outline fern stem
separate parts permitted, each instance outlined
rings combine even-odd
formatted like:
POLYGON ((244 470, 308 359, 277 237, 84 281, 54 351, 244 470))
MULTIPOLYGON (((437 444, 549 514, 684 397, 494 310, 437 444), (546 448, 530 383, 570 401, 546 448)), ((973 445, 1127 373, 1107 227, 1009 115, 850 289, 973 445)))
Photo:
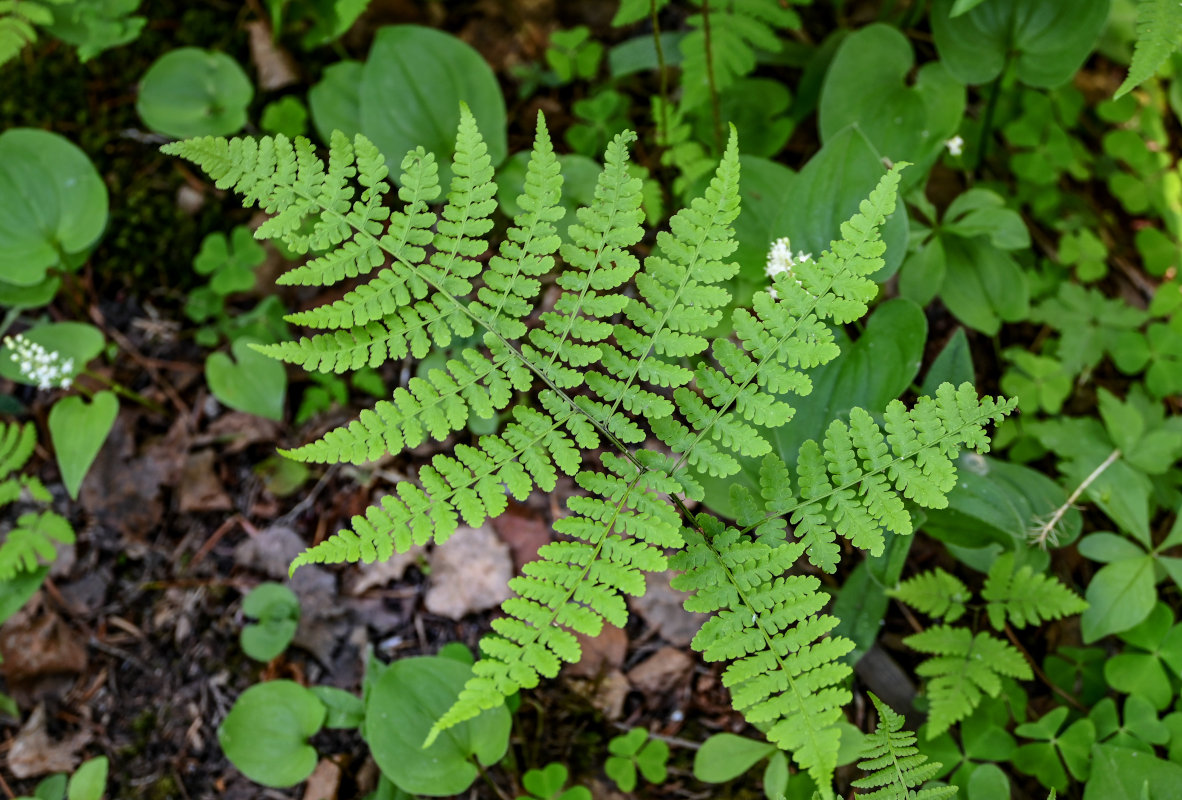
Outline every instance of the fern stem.
POLYGON ((711 106, 715 147, 717 151, 722 152, 722 132, 720 102, 715 79, 714 61, 710 15, 709 0, 701 0, 701 7, 703 22, 703 30, 707 71, 707 77, 711 106))

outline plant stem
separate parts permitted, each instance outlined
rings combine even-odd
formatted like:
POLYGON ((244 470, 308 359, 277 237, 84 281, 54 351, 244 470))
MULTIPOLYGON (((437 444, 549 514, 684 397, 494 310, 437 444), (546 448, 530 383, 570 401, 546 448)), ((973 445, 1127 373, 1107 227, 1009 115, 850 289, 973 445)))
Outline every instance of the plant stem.
POLYGON ((1105 470, 1121 456, 1121 451, 1118 447, 1080 483, 1067 499, 1065 503, 1058 507, 1049 519, 1035 531, 1031 542, 1045 549, 1047 541, 1054 542, 1055 538, 1053 534, 1055 528, 1069 509, 1073 507, 1080 496, 1105 470))
POLYGON ((650 12, 654 43, 658 66, 659 80, 659 93, 661 106, 660 119, 659 123, 662 137, 667 139, 668 133, 668 81, 667 68, 663 49, 657 4, 656 0, 650 0, 650 12))
POLYGON ((19 317, 21 311, 17 308, 11 308, 6 311, 2 320, 0 320, 0 338, 2 338, 19 317))
POLYGON ((133 401, 156 413, 167 415, 166 411, 163 407, 139 393, 125 387, 117 382, 111 380, 89 370, 84 369, 81 373, 103 384, 112 391, 133 401))
POLYGON ((701 6, 703 21, 703 30, 705 41, 705 53, 707 65, 707 75, 711 106, 715 147, 718 152, 722 152, 722 134, 720 102, 715 80, 709 0, 702 0, 701 6))

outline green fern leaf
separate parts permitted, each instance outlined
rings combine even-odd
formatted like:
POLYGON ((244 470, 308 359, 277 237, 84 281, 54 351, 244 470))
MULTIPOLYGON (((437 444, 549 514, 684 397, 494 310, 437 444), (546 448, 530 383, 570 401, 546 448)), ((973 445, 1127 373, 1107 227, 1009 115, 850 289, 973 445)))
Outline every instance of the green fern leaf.
POLYGON ((33 453, 36 443, 36 431, 33 423, 27 423, 23 425, 0 423, 0 480, 5 480, 13 473, 23 468, 33 453))
POLYGON ((851 783, 854 788, 876 790, 857 796, 865 800, 937 800, 956 796, 956 786, 930 787, 913 791, 938 773, 942 765, 938 762, 932 762, 917 749, 915 733, 903 729, 904 719, 871 692, 870 697, 879 715, 879 719, 875 731, 867 736, 863 748, 863 759, 857 766, 870 774, 851 783))
POLYGON ((672 566, 684 573, 673 580, 672 587, 691 593, 684 605, 688 611, 711 613, 692 643, 707 661, 732 661, 723 674, 723 683, 731 690, 733 703, 753 724, 767 725, 767 739, 791 753, 798 764, 809 772, 818 786, 829 787, 836 764, 840 734, 836 724, 845 718, 841 707, 851 699, 845 683, 852 669, 839 659, 854 647, 847 638, 827 636, 839 620, 821 612, 830 599, 814 576, 787 575, 805 548, 798 542, 775 547, 749 539, 707 515, 696 518, 704 533, 686 532, 687 548, 673 558, 672 566))
POLYGON ((75 540, 73 529, 67 520, 54 512, 23 513, 17 520, 16 527, 9 531, 4 541, 0 546, 0 581, 10 581, 19 571, 33 571, 41 567, 41 561, 52 562, 57 556, 57 544, 72 544, 75 540))
POLYGON ((923 573, 901 583, 887 594, 928 615, 941 619, 945 622, 953 622, 960 618, 966 610, 965 604, 970 600, 971 595, 966 586, 958 578, 939 568, 923 573))
POLYGON ((1037 573, 1028 564, 1014 570, 1014 554, 1010 552, 998 557, 990 569, 981 594, 988 604, 986 608, 991 625, 998 630, 1004 629, 1007 618, 1017 628, 1084 612, 1088 604, 1072 590, 1053 578, 1037 573))
POLYGON ((932 739, 972 713, 984 696, 997 697, 1002 690, 1001 676, 1030 680, 1034 676, 1024 656, 1012 645, 984 632, 973 635, 968 629, 939 625, 905 639, 904 643, 918 651, 936 656, 922 662, 917 668, 916 673, 927 679, 925 690, 930 703, 928 738, 932 739))
POLYGON ((0 66, 18 55, 24 47, 36 41, 38 27, 53 25, 54 16, 50 6, 68 4, 72 0, 0 0, 0 66))
POLYGON ((1182 5, 1175 0, 1139 0, 1137 12, 1137 39, 1128 75, 1113 97, 1119 98, 1154 75, 1161 64, 1182 45, 1182 5))

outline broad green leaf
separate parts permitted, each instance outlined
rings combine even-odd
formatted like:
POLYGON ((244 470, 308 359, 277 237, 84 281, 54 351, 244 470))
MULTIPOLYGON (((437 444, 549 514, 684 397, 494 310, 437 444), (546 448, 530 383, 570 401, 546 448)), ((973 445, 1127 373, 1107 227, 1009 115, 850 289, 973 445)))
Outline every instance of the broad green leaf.
POLYGON ((340 130, 351 139, 361 131, 360 88, 364 64, 358 61, 343 60, 326 67, 321 80, 308 90, 308 104, 313 123, 322 141, 329 142, 333 131, 340 130))
MULTIPOLYGON (((72 379, 84 369, 86 364, 101 353, 104 345, 104 337, 99 329, 89 324, 76 322, 59 322, 39 325, 21 333, 24 338, 41 346, 49 352, 59 354, 59 365, 68 360, 73 360, 73 370, 64 375, 72 379)), ((5 345, 0 345, 0 376, 27 385, 34 385, 32 381, 23 376, 17 363, 12 360, 13 351, 5 345)))
POLYGON ((500 706, 442 732, 425 751, 423 743, 434 724, 452 704, 472 672, 471 668, 451 659, 436 657, 414 657, 393 662, 371 687, 366 700, 364 735, 382 772, 405 791, 428 796, 454 795, 466 790, 479 775, 473 757, 485 766, 498 762, 507 751, 511 717, 505 706, 500 706))
POLYGON ((934 37, 941 61, 956 78, 965 84, 981 84, 997 78, 1011 61, 1017 78, 1031 87, 1052 88, 1068 81, 1091 52, 1107 16, 1110 0, 990 0, 959 16, 951 17, 954 0, 934 0, 930 17, 934 37))
POLYGON ((754 156, 744 155, 740 157, 740 190, 742 201, 740 214, 734 224, 737 247, 732 257, 740 266, 739 283, 748 285, 745 291, 742 287, 736 293, 735 302, 749 304, 752 288, 763 289, 769 281, 766 271, 768 253, 775 240, 790 233, 778 227, 781 212, 791 196, 795 172, 779 163, 754 156))
POLYGON ((49 566, 44 566, 35 570, 29 571, 19 571, 13 578, 0 582, 0 623, 2 623, 18 611, 41 586, 48 574, 49 566))
POLYGON ((1090 607, 1081 615, 1081 626, 1084 643, 1091 643, 1107 635, 1127 630, 1143 621, 1152 609, 1156 598, 1154 574, 1154 559, 1147 554, 1138 558, 1116 561, 1101 568, 1093 577, 1087 588, 1086 597, 1090 607))
POLYGON ((42 281, 32 286, 25 287, 6 283, 0 278, 0 306, 9 308, 22 309, 39 308, 49 303, 56 294, 61 285, 61 279, 54 276, 48 276, 42 281))
POLYGON ((364 721, 364 705, 362 699, 355 694, 338 688, 327 686, 314 686, 309 689, 325 705, 327 712, 325 723, 326 728, 358 728, 364 721))
POLYGON ((83 253, 95 244, 105 228, 108 216, 108 196, 106 187, 87 155, 62 135, 36 129, 13 128, 0 135, 0 286, 42 290, 39 294, 24 296, 21 305, 37 306, 43 293, 48 269, 62 265, 62 256, 83 253))
POLYGON ((461 40, 445 32, 416 25, 387 26, 379 30, 363 68, 359 95, 361 130, 387 157, 392 177, 399 175, 398 166, 405 152, 421 145, 439 159, 439 181, 446 191, 451 179, 451 162, 462 102, 468 105, 486 142, 493 167, 499 165, 507 155, 506 111, 503 96, 494 73, 478 52, 461 40))
POLYGON ((1157 758, 1150 753, 1104 744, 1095 744, 1092 749, 1093 768, 1091 777, 1084 789, 1083 800, 1142 800, 1147 796, 1153 800, 1182 800, 1182 766, 1157 758))
POLYGON ((1025 318, 1029 311, 1029 292, 1024 271, 1009 254, 997 248, 985 237, 966 239, 955 236, 941 237, 944 247, 946 275, 940 290, 941 298, 952 313, 966 325, 989 335, 996 335, 1002 321, 1017 321, 1025 318))
POLYGON ((219 352, 211 354, 206 360, 205 369, 206 380, 215 397, 221 402, 231 408, 275 420, 282 420, 287 381, 285 368, 282 364, 254 349, 255 342, 249 338, 239 338, 232 343, 233 360, 225 353, 219 352))
POLYGON ((110 391, 102 391, 95 394, 89 403, 81 396, 70 396, 61 399, 54 404, 49 413, 48 426, 64 484, 71 498, 77 499, 79 489, 86 474, 100 450, 117 417, 119 406, 117 395, 110 391))
POLYGON ((765 741, 760 741, 724 732, 711 735, 694 755, 693 772, 696 779, 709 783, 725 783, 745 773, 757 763, 777 750, 775 746, 765 741))
POLYGON ((247 122, 246 110, 254 94, 253 85, 237 61, 226 53, 193 47, 184 47, 166 53, 154 62, 142 79, 136 107, 141 119, 152 130, 177 138, 231 135, 240 130, 247 122))
POLYGON ((955 385, 975 381, 975 372, 972 359, 972 355, 967 336, 963 328, 958 327, 932 363, 924 379, 920 394, 933 395, 941 383, 949 382, 955 385))
POLYGON ((914 67, 915 57, 910 43, 898 29, 884 24, 875 24, 852 33, 840 45, 826 75, 819 106, 819 124, 822 140, 826 142, 849 125, 856 125, 881 155, 895 162, 906 161, 917 165, 903 175, 902 190, 921 181, 944 148, 944 142, 956 132, 964 112, 965 88, 938 62, 929 62, 919 69, 912 84, 909 76, 914 67))
POLYGON ((318 758, 316 750, 307 743, 307 739, 319 731, 324 724, 326 707, 311 691, 291 681, 277 680, 251 686, 239 697, 218 730, 219 743, 228 758, 242 773, 255 782, 274 788, 283 788, 295 785, 308 777, 315 768, 318 758))
POLYGON ((1009 779, 997 764, 982 764, 974 770, 968 780, 966 792, 969 800, 993 800, 1010 796, 1011 791, 1009 779))
MULTIPOLYGON (((851 126, 829 137, 820 151, 813 156, 792 181, 790 191, 791 202, 784 203, 774 225, 777 235, 791 238, 793 251, 804 251, 815 256, 828 249, 832 241, 839 238, 841 224, 857 213, 860 204, 886 172, 882 156, 858 128, 851 126)), ((883 256, 886 265, 871 278, 883 282, 898 270, 905 254, 908 225, 906 212, 901 202, 893 214, 887 218, 881 233, 887 249, 883 256)))

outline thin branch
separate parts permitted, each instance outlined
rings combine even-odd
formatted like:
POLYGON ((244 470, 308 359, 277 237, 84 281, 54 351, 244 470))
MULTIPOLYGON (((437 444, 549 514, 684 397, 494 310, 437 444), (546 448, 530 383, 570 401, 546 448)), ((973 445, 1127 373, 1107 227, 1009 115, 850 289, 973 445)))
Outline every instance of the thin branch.
POLYGON ((1080 483, 1063 504, 1054 511, 1048 520, 1033 531, 1031 535, 1031 542, 1046 550, 1048 541, 1053 545, 1058 540, 1054 532, 1057 526, 1067 511, 1074 507, 1075 503, 1082 494, 1099 476, 1121 456, 1121 451, 1118 447, 1080 483))

